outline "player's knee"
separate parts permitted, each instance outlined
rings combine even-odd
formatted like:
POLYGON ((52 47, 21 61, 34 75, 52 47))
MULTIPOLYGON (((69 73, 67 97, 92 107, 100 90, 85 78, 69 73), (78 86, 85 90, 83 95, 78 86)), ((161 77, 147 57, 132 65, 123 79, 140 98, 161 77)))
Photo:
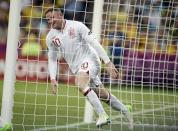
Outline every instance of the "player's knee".
POLYGON ((87 95, 92 89, 88 86, 84 88, 83 88, 82 92, 84 96, 88 96, 87 95))
POLYGON ((94 91, 97 95, 99 99, 105 102, 108 102, 110 99, 110 93, 104 88, 93 88, 94 91))
POLYGON ((79 72, 76 76, 75 79, 75 83, 77 87, 78 85, 79 90, 82 91, 86 88, 84 87, 87 87, 89 82, 89 75, 87 73, 83 72, 79 72))

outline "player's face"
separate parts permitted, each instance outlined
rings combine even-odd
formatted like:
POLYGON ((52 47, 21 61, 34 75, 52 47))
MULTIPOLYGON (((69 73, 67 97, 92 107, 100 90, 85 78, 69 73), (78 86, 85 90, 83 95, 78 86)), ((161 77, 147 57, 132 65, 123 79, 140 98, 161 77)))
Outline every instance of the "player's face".
POLYGON ((63 25, 62 26, 63 22, 63 19, 64 21, 63 16, 61 12, 54 11, 52 12, 48 12, 46 15, 47 22, 49 27, 55 29, 61 29, 63 25))

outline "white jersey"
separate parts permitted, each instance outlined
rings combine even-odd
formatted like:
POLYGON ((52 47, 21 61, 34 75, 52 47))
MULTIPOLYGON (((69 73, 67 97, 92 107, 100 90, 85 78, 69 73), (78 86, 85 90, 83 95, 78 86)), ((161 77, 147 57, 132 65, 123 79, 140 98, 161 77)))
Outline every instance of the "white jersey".
POLYGON ((62 30, 51 29, 48 34, 46 38, 46 42, 48 47, 49 52, 48 53, 48 64, 51 79, 55 79, 56 75, 57 65, 57 54, 60 53, 60 57, 61 56, 65 59, 68 64, 70 69, 71 69, 72 73, 76 73, 78 70, 82 62, 89 57, 99 58, 99 57, 106 63, 110 62, 109 58, 100 44, 96 39, 94 35, 91 32, 85 25, 80 22, 68 20, 64 20, 66 21, 64 29, 62 30))

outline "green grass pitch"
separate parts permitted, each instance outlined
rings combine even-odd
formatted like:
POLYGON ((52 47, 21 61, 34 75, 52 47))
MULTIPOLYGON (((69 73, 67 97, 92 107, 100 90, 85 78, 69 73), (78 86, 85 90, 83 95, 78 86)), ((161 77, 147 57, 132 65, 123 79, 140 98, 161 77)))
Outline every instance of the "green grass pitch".
MULTIPOLYGON (((95 125, 95 120, 90 124, 83 123, 83 117, 84 111, 85 99, 81 93, 74 86, 61 84, 59 85, 58 94, 57 96, 51 94, 50 89, 50 84, 43 83, 27 82, 18 81, 15 85, 14 105, 13 112, 12 126, 14 131, 22 131, 26 130, 30 131, 34 130, 65 131, 93 131, 97 130, 106 131, 120 131, 118 130, 126 131, 128 130, 126 121, 122 115, 118 112, 111 109, 104 102, 103 104, 105 109, 110 116, 112 121, 112 123, 103 127, 102 129, 98 129, 95 125)), ((178 91, 175 89, 161 88, 157 88, 145 87, 139 86, 135 87, 127 85, 128 86, 114 86, 113 85, 111 89, 110 86, 106 86, 109 90, 119 98, 124 104, 128 104, 132 106, 132 110, 135 126, 133 130, 136 131, 153 131, 151 130, 160 131, 164 130, 167 131, 174 131, 178 130, 178 91)), ((2 94, 2 89, 3 81, 0 81, 0 106, 1 108, 2 94)))

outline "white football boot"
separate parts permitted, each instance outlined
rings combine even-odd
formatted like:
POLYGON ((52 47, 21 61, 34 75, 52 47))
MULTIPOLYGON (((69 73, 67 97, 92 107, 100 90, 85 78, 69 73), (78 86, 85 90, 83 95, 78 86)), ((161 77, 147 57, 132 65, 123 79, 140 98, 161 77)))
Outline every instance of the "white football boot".
POLYGON ((99 117, 96 123, 97 128, 98 127, 103 127, 101 126, 106 125, 110 123, 111 122, 108 115, 105 113, 101 113, 103 114, 99 114, 99 117))

